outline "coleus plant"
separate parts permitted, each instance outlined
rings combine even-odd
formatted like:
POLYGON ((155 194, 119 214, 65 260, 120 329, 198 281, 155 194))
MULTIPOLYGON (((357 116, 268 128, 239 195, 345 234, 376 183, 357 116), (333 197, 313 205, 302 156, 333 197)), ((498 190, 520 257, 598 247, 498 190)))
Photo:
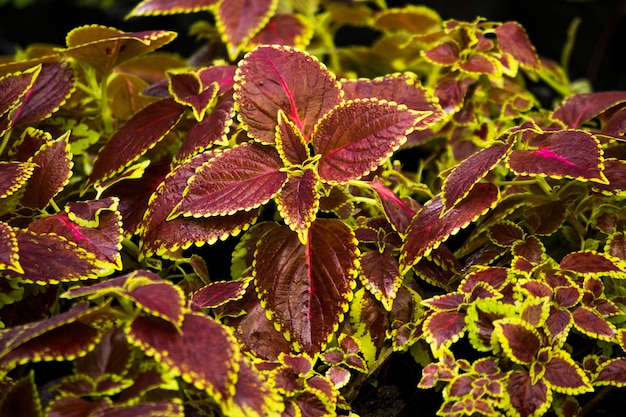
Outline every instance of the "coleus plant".
POLYGON ((578 399, 602 386, 624 387, 626 371, 624 190, 623 134, 626 129, 626 92, 571 93, 566 74, 554 63, 538 56, 520 24, 512 22, 442 20, 434 10, 419 6, 387 8, 383 2, 198 1, 176 2, 150 0, 139 3, 129 16, 211 11, 218 36, 204 22, 195 29, 225 52, 221 60, 199 54, 188 60, 156 51, 177 36, 169 31, 126 32, 92 24, 69 32, 65 48, 36 45, 0 64, 0 227, 1 319, 5 328, 0 335, 1 414, 37 416, 146 415, 347 415, 358 408, 358 393, 394 352, 413 356, 424 367, 419 389, 442 389, 443 397, 438 415, 488 415, 537 416, 552 410, 561 415, 579 415, 586 404, 578 399), (381 34, 372 46, 337 48, 334 43, 337 29, 346 24, 365 26, 381 34), (203 250, 225 240, 233 243, 229 277, 209 274, 221 254, 203 250), (526 86, 526 79, 546 83, 566 100, 546 109, 526 86))

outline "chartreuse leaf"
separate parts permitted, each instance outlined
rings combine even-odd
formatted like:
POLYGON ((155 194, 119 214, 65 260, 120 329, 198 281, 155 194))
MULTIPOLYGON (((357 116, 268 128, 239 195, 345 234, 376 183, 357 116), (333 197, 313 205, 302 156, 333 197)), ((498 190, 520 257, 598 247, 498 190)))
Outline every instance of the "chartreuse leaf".
POLYGON ((279 192, 287 179, 287 173, 282 171, 283 164, 275 148, 255 142, 247 142, 230 149, 215 153, 211 159, 201 165, 189 179, 187 188, 183 192, 182 199, 174 211, 174 215, 181 214, 194 217, 231 215, 239 211, 248 211, 256 208, 266 203, 279 192))
POLYGON ((177 71, 171 70, 166 73, 169 81, 168 89, 177 103, 191 108, 194 116, 198 122, 202 121, 206 112, 218 94, 219 86, 217 82, 212 82, 207 85, 204 84, 197 71, 177 71))
POLYGON ((0 332, 0 374, 4 375, 16 366, 23 363, 32 362, 72 360, 85 354, 93 348, 99 340, 100 334, 97 330, 84 322, 88 317, 97 315, 103 307, 88 308, 86 303, 80 303, 68 311, 57 314, 48 319, 15 327, 0 332))
POLYGON ((167 320, 177 327, 180 327, 183 320, 185 298, 181 288, 163 279, 150 271, 139 270, 89 286, 80 287, 72 289, 63 295, 67 298, 73 298, 86 296, 90 299, 95 299, 107 295, 116 295, 131 301, 140 309, 151 315, 167 320))
POLYGON ((0 199, 5 198, 12 195, 26 184, 28 179, 32 176, 36 166, 35 164, 27 162, 9 161, 0 161, 0 199))
POLYGON ((255 256, 254 265, 255 283, 263 305, 273 320, 288 336, 299 349, 312 355, 322 350, 338 326, 348 308, 355 282, 358 256, 357 242, 352 231, 343 222, 333 219, 318 219, 309 227, 307 243, 302 245, 297 235, 285 227, 277 227, 270 230, 260 239, 255 256))
POLYGON ((67 48, 63 51, 64 55, 83 61, 101 73, 108 73, 112 69, 124 62, 155 50, 170 42, 177 36, 176 32, 160 30, 137 32, 124 32, 115 28, 98 25, 85 25, 74 29, 68 33, 66 40, 67 48))
POLYGON ((138 316, 126 329, 129 341, 140 348, 148 355, 153 357, 187 382, 194 385, 198 389, 207 391, 222 409, 228 410, 232 407, 239 364, 241 356, 235 337, 224 327, 213 319, 203 314, 189 313, 184 315, 182 326, 179 330, 169 322, 153 316, 138 316))
POLYGON ((65 212, 41 218, 30 223, 28 229, 33 232, 41 234, 53 234, 60 236, 82 248, 95 256, 103 264, 108 263, 111 267, 120 270, 122 266, 120 251, 122 247, 123 233, 121 225, 122 220, 121 215, 117 210, 119 201, 115 196, 103 199, 68 203, 65 207, 65 212))
POLYGON ((220 2, 215 11, 216 25, 227 47, 227 51, 231 61, 235 61, 240 52, 250 39, 268 23, 271 17, 275 12, 278 4, 278 0, 233 0, 220 2))
POLYGON ((34 378, 34 372, 31 372, 13 385, 4 390, 3 397, 0 401, 0 415, 5 416, 36 417, 43 417, 43 413, 41 401, 34 378))
POLYGON ((452 209, 442 216, 443 203, 440 196, 433 198, 419 210, 413 218, 407 230, 407 234, 401 252, 401 272, 411 266, 435 249, 446 239, 468 225, 495 205, 499 197, 499 192, 496 186, 490 183, 478 183, 472 189, 468 196, 458 203, 452 209))
POLYGON ((181 199, 189 178, 193 175, 196 169, 211 158, 211 153, 202 153, 190 159, 172 171, 158 187, 150 199, 149 206, 139 227, 140 238, 140 257, 146 257, 156 254, 163 257, 167 252, 173 252, 180 248, 185 249, 192 245, 212 244, 231 235, 237 235, 255 221, 259 214, 259 210, 240 211, 230 216, 216 216, 205 218, 195 218, 179 216, 173 219, 167 220, 173 210, 179 203, 181 199))
POLYGON ((545 370, 543 377, 550 387, 555 391, 570 395, 580 394, 593 391, 589 378, 585 373, 574 361, 567 352, 561 349, 557 349, 550 352, 548 361, 544 364, 545 370))
POLYGON ((92 171, 89 177, 89 183, 94 184, 109 179, 123 170, 163 139, 174 127, 182 117, 186 107, 178 103, 173 99, 169 98, 157 101, 147 106, 132 116, 110 139, 100 150, 94 162, 92 171))
POLYGON ((515 150, 508 155, 507 161, 511 170, 520 175, 539 176, 545 176, 558 179, 569 178, 581 181, 590 181, 605 184, 609 183, 603 172, 604 167, 601 147, 597 138, 588 132, 580 130, 563 130, 549 134, 542 144, 535 150, 515 150))
POLYGON ((178 13, 184 13, 197 12, 203 10, 209 10, 221 0, 148 0, 143 0, 125 17, 127 18, 140 16, 173 14, 178 13))
POLYGON ((308 142, 314 126, 323 115, 340 103, 343 93, 335 76, 327 70, 325 66, 310 54, 290 47, 273 45, 275 46, 259 46, 249 53, 240 61, 235 75, 234 94, 238 116, 243 126, 252 137, 265 143, 274 143, 279 110, 282 110, 295 125, 308 142))
POLYGON ((425 34, 440 28, 441 19, 436 11, 425 6, 417 6, 408 4, 401 8, 390 8, 382 11, 376 14, 373 24, 378 28, 388 30, 399 30, 406 31, 413 34, 425 34))
POLYGON ((0 221, 0 271, 10 269, 20 274, 25 273, 19 262, 19 250, 16 235, 12 228, 7 224, 0 221))
POLYGON ((321 180, 333 184, 361 178, 380 165, 397 149, 406 141, 406 135, 410 133, 421 120, 430 115, 431 111, 419 112, 410 110, 403 105, 373 98, 351 100, 338 105, 328 112, 316 125, 311 137, 311 142, 316 153, 321 156, 318 162, 318 174, 321 180))

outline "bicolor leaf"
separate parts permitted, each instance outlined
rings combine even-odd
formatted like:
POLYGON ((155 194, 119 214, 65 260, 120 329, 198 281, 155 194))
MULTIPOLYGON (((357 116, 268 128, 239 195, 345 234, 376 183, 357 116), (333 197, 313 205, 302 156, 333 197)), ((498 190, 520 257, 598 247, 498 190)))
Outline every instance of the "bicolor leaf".
POLYGON ((333 219, 318 219, 309 227, 307 245, 302 244, 297 235, 285 227, 275 228, 267 232, 260 240, 255 256, 254 266, 255 282, 265 309, 271 314, 272 318, 304 352, 311 354, 319 352, 326 344, 338 326, 348 308, 348 303, 352 297, 352 290, 355 285, 356 268, 358 257, 357 243, 352 231, 341 221, 333 219))
POLYGON ((539 59, 534 47, 529 39, 523 26, 516 22, 510 21, 502 24, 495 28, 495 32, 500 49, 507 54, 511 55, 522 67, 538 70, 540 65, 539 59))
POLYGON ((163 15, 181 13, 197 12, 203 10, 211 10, 215 4, 219 3, 220 0, 144 0, 137 4, 133 10, 125 17, 127 18, 141 16, 163 15))
POLYGON ((266 143, 273 143, 278 117, 278 111, 282 110, 301 132, 307 142, 315 125, 319 119, 341 101, 342 93, 339 82, 316 58, 305 52, 285 46, 259 46, 245 56, 239 63, 235 78, 235 101, 242 124, 252 137, 266 143))
POLYGON ((275 198, 279 212, 287 225, 298 234, 301 242, 305 244, 307 240, 308 230, 315 219, 319 206, 319 194, 317 190, 318 179, 315 173, 312 169, 304 169, 301 174, 293 174, 288 176, 287 180, 278 194, 275 198))
POLYGON ((177 103, 191 108, 195 119, 199 122, 203 120, 206 112, 213 103, 218 94, 219 86, 217 82, 213 82, 205 86, 197 72, 174 72, 170 71, 166 73, 169 80, 169 90, 177 103))
POLYGON ((510 415, 518 417, 540 417, 547 411, 552 402, 552 393, 548 388, 545 382, 540 380, 533 384, 529 375, 524 371, 513 371, 510 375, 506 387, 506 391, 511 407, 510 415))
POLYGON ((2 116, 19 103, 20 98, 22 97, 30 91, 41 69, 41 65, 38 65, 21 72, 10 74, 0 77, 0 91, 3 91, 3 95, 0 99, 0 116, 2 116))
POLYGON ((590 383, 589 379, 585 373, 564 350, 557 350, 551 353, 550 358, 545 365, 545 372, 544 377, 549 386, 556 391, 570 395, 574 395, 594 391, 590 383))
POLYGON ((584 306, 579 306, 572 312, 573 324, 576 329, 587 335, 601 340, 612 341, 615 337, 617 333, 615 325, 609 322, 591 309, 584 306))
POLYGON ((9 161, 0 161, 0 199, 5 198, 13 194, 27 183, 28 178, 32 176, 36 166, 35 164, 27 162, 9 161))
POLYGON ((191 296, 191 301, 198 306, 208 308, 214 308, 233 300, 240 299, 245 293, 250 281, 249 277, 245 279, 238 280, 213 282, 201 288, 191 296))
POLYGON ((406 141, 406 137, 420 120, 428 116, 431 112, 415 112, 395 103, 374 99, 356 99, 338 105, 326 114, 316 125, 311 140, 315 152, 322 156, 318 162, 318 174, 321 180, 330 183, 339 183, 360 178, 379 166, 401 145, 406 141))
POLYGON ((460 339, 464 333, 466 328, 465 319, 466 313, 454 311, 438 311, 431 314, 424 320, 423 327, 424 335, 427 342, 431 344, 432 349, 437 352, 460 339))
POLYGON ((606 275, 618 278, 626 278, 626 272, 621 266, 617 258, 612 258, 611 255, 598 253, 591 251, 580 251, 578 252, 572 252, 563 257, 559 265, 562 270, 569 270, 584 275, 606 275))
POLYGON ((523 364, 530 364, 534 359, 542 344, 540 335, 535 327, 528 323, 520 319, 507 318, 494 322, 495 329, 494 331, 503 349, 512 361, 523 364))
POLYGON ((250 39, 246 45, 246 49, 251 49, 257 46, 274 44, 285 45, 297 48, 304 49, 307 47, 314 33, 313 23, 307 20, 302 16, 298 14, 279 13, 272 16, 265 26, 250 39))
POLYGON ((622 91, 601 91, 597 92, 578 94, 567 98, 562 105, 555 110, 552 117, 562 122, 569 128, 576 129, 605 111, 621 103, 626 102, 626 92, 622 91))
POLYGON ((620 387, 626 386, 626 358, 621 357, 610 359, 600 364, 596 370, 593 380, 593 385, 610 385, 620 387))
POLYGON ((399 270, 399 266, 397 258, 389 251, 370 250, 362 254, 360 259, 361 273, 359 276, 362 282, 375 297, 382 303, 386 310, 390 311, 398 289, 402 281, 399 270))
POLYGON ((19 249, 16 234, 10 226, 4 222, 0 222, 0 271, 10 269, 18 273, 25 273, 19 262, 19 249))

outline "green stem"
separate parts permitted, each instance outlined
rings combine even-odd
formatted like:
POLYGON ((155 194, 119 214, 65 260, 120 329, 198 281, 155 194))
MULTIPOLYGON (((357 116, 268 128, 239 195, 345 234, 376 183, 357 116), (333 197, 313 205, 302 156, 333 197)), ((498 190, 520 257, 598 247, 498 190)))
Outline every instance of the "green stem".
POLYGON ((4 135, 0 144, 0 155, 2 155, 11 135, 12 129, 8 129, 6 133, 4 135))

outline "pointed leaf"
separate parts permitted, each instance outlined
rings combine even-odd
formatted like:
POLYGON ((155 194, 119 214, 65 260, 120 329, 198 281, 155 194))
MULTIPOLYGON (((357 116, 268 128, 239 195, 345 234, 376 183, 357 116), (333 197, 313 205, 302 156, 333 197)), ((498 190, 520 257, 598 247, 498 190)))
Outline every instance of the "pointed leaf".
POLYGON ((41 69, 41 66, 35 66, 21 72, 6 75, 0 78, 0 89, 3 93, 0 99, 0 116, 4 115, 9 110, 19 103, 19 99, 29 92, 41 69))
POLYGON ((469 195, 444 215, 440 216, 443 206, 441 197, 436 197, 424 206, 413 218, 409 226, 401 254, 401 270, 416 263, 421 258, 428 255, 446 239, 468 225, 491 208, 499 198, 499 193, 497 187, 490 183, 480 183, 475 185, 469 195))
POLYGON ((243 279, 240 280, 213 282, 195 292, 191 298, 192 303, 201 307, 214 308, 226 303, 226 302, 239 299, 244 295, 250 281, 250 279, 243 279))
POLYGON ((51 141, 44 145, 27 161, 37 165, 28 181, 24 195, 21 200, 22 205, 35 209, 41 209, 45 208, 53 197, 66 185, 70 178, 73 165, 69 142, 70 131, 51 141))
POLYGON ((175 251, 180 248, 185 249, 192 245, 212 244, 231 235, 236 235, 256 221, 260 210, 240 211, 231 216, 215 216, 207 218, 192 218, 180 216, 170 220, 166 220, 171 212, 181 199, 189 178, 193 175, 197 168, 210 159, 211 154, 205 153, 192 158, 175 169, 158 187, 150 201, 149 207, 139 228, 141 233, 140 248, 140 255, 146 257, 155 253, 160 256, 170 251, 175 251))
POLYGON ((331 219, 318 219, 310 226, 307 244, 303 245, 299 240, 297 235, 286 228, 275 228, 266 233, 260 241, 255 257, 255 281, 262 301, 266 309, 272 314, 272 318, 283 328, 305 353, 317 353, 324 347, 342 319, 352 297, 352 290, 355 284, 357 257, 357 242, 351 230, 342 221, 331 219))
POLYGON ((584 306, 578 306, 572 313, 573 323, 576 329, 587 335, 601 340, 612 341, 617 333, 614 325, 606 320, 590 309, 584 306))
POLYGON ((610 255, 597 253, 592 251, 581 251, 579 252, 573 252, 568 254, 561 260, 560 265, 561 269, 574 271, 581 274, 588 275, 600 274, 607 275, 618 278, 626 278, 626 271, 619 266, 619 259, 610 257, 610 255))
POLYGON ((217 82, 214 82, 204 85, 198 72, 190 71, 180 72, 168 71, 166 74, 169 81, 169 90, 177 103, 190 107, 192 110, 195 118, 198 122, 202 121, 207 110, 217 96, 219 86, 217 82))
POLYGON ((444 213, 451 209, 454 205, 466 197, 474 185, 488 174, 491 169, 503 159, 513 146, 514 142, 509 140, 509 143, 504 143, 496 142, 495 144, 483 149, 467 158, 457 165, 445 180, 443 186, 443 195, 442 197, 444 205, 443 210, 444 213))
POLYGON ((173 31, 158 30, 139 32, 124 32, 115 28, 98 25, 85 25, 74 29, 66 36, 67 48, 63 51, 65 55, 75 58, 86 63, 96 70, 102 73, 108 73, 115 67, 124 62, 155 50, 170 42, 178 35, 173 31))
POLYGON ((379 179, 370 182, 370 186, 375 191, 377 196, 380 201, 385 213, 386 218, 398 233, 404 234, 415 212, 420 207, 416 201, 414 207, 401 199, 379 179))
POLYGON ((215 12, 216 22, 217 27, 227 45, 227 50, 231 60, 235 61, 240 50, 262 27, 266 25, 270 18, 274 13, 278 4, 278 0, 231 0, 221 2, 215 12))
POLYGON ((279 110, 278 117, 278 122, 275 135, 276 147, 283 161, 286 166, 303 164, 311 156, 305 140, 301 133, 292 121, 290 121, 282 110, 279 110))
POLYGON ((533 361, 541 346, 541 341, 540 336, 536 328, 530 324, 520 319, 507 318, 494 322, 495 328, 494 332, 497 336, 504 350, 512 361, 523 364, 529 364, 533 361))
POLYGON ((143 0, 125 17, 127 18, 141 16, 162 15, 178 13, 186 13, 212 9, 213 5, 217 4, 221 0, 143 0))
POLYGON ((515 150, 508 157, 509 167, 516 173, 522 175, 533 175, 546 176, 554 178, 570 178, 582 181, 592 181, 606 184, 607 180, 603 173, 602 153, 598 139, 586 131, 578 130, 563 130, 550 135, 537 150, 515 150))
POLYGON ((36 417, 43 417, 41 401, 34 378, 34 372, 30 372, 27 376, 24 377, 8 389, 3 389, 3 397, 0 403, 0 415, 5 416, 36 417))
POLYGON ((207 391, 219 405, 227 409, 232 403, 232 398, 235 392, 237 366, 240 358, 240 354, 235 337, 220 324, 208 316, 190 313, 185 315, 182 327, 179 331, 168 322, 158 318, 141 316, 135 318, 127 329, 127 334, 130 342, 139 347, 150 356, 154 357, 175 374, 198 389, 207 391))
POLYGON ((511 415, 522 417, 536 417, 543 416, 550 406, 552 402, 552 394, 545 383, 540 380, 533 384, 529 374, 523 371, 513 371, 509 377, 506 388, 508 400, 512 408, 511 415))
POLYGON ((554 111, 553 116, 554 118, 563 122, 569 128, 577 128, 605 111, 618 104, 626 102, 626 91, 601 91, 591 93, 579 94, 569 97, 565 101, 561 106, 554 111))
POLYGON ((574 395, 594 391, 587 376, 584 372, 565 351, 561 350, 552 351, 550 360, 545 365, 545 371, 544 378, 551 388, 558 392, 564 393, 570 395, 574 395))
POLYGON ((362 254, 360 262, 361 268, 361 273, 359 276, 363 284, 382 303, 386 310, 390 311, 398 289, 401 284, 398 260, 392 255, 391 251, 386 251, 382 252, 375 250, 371 250, 362 254))
POLYGON ((608 360, 600 364, 600 365, 596 371, 596 375, 593 381, 594 385, 610 385, 620 387, 626 386, 626 358, 616 358, 608 360))
POLYGON ((287 179, 287 173, 281 171, 282 162, 275 148, 255 142, 248 142, 216 154, 213 158, 199 167, 191 178, 180 203, 176 209, 176 213, 182 213, 186 216, 192 216, 196 217, 234 214, 238 211, 249 211, 266 203, 279 192, 287 179))
POLYGON ((0 271, 10 269, 18 273, 25 273, 19 262, 19 252, 17 239, 15 233, 9 225, 3 222, 0 222, 0 271))
POLYGON ((606 184, 593 183, 591 187, 594 191, 610 196, 626 191, 626 161, 614 159, 604 159, 604 169, 603 173, 609 182, 606 184))
POLYGON ((231 93, 226 93, 218 100, 216 105, 212 112, 200 122, 193 125, 189 130, 174 158, 175 162, 180 162, 189 158, 205 150, 214 144, 226 142, 228 133, 233 122, 234 110, 234 101, 231 93))
POLYGON ((94 162, 92 171, 89 178, 90 183, 98 183, 110 178, 124 169, 163 139, 178 122, 185 111, 185 107, 171 99, 164 99, 153 103, 142 109, 117 131, 99 152, 94 162))
POLYGON ((358 99, 343 103, 334 108, 324 116, 315 127, 311 140, 315 152, 321 155, 318 165, 318 174, 323 181, 331 183, 339 183, 361 178, 380 165, 402 144, 406 141, 406 136, 414 129, 415 125, 431 113, 410 111, 405 107, 392 102, 374 99, 358 99))
POLYGON ((283 110, 308 141, 314 126, 321 117, 341 101, 342 93, 338 80, 316 58, 305 52, 285 46, 260 46, 245 56, 239 64, 235 77, 235 101, 242 124, 252 137, 266 143, 273 143, 278 117, 278 111, 283 110))
POLYGON ((0 199, 5 198, 13 194, 27 183, 28 178, 31 177, 36 167, 33 163, 12 161, 0 161, 0 199))
POLYGON ((435 312, 426 318, 423 324, 425 340, 431 344, 433 350, 438 351, 447 346, 458 341, 465 331, 465 313, 454 311, 443 311, 439 312, 435 312))
POLYGON ((291 229, 297 233, 302 243, 306 243, 307 235, 307 231, 315 219, 319 206, 319 195, 317 191, 318 179, 312 169, 307 169, 302 172, 302 175, 290 175, 276 198, 278 209, 285 222, 291 229))
POLYGON ((233 398, 232 415, 248 416, 253 417, 263 417, 273 415, 279 415, 283 409, 283 405, 282 398, 275 389, 269 385, 259 372, 247 361, 241 360, 239 364, 238 376, 235 388, 235 394, 233 398))
POLYGON ((498 44, 502 51, 512 56, 523 67, 538 70, 540 65, 538 56, 522 25, 516 22, 504 22, 494 30, 498 40, 498 44))

